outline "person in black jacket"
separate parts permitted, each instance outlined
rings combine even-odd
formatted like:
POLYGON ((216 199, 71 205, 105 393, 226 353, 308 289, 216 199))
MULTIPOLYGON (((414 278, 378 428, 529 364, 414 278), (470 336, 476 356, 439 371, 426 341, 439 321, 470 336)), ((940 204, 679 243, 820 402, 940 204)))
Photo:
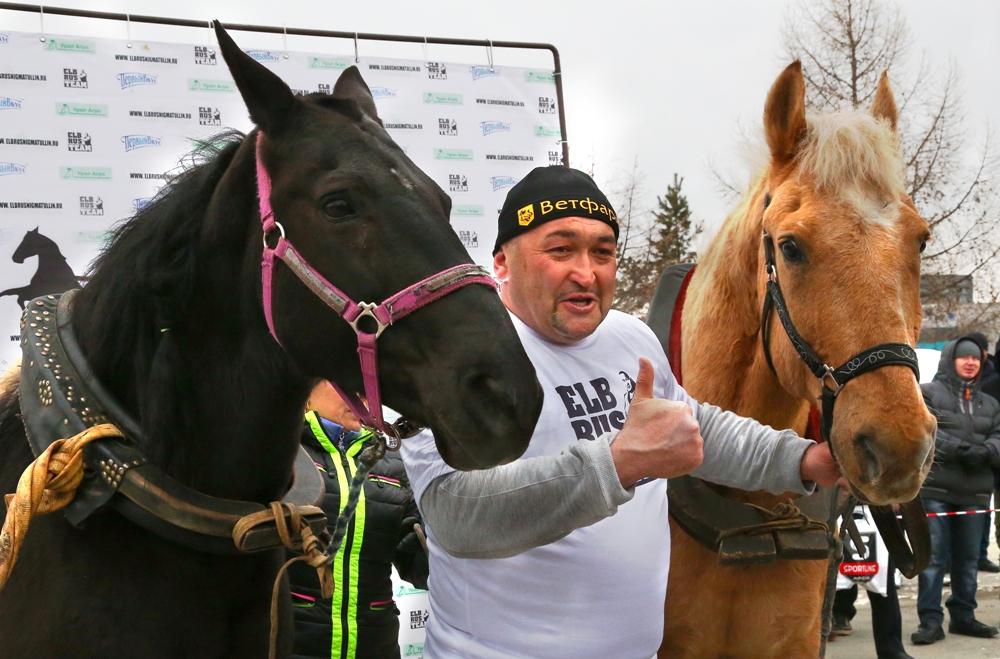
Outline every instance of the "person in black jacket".
MULTIPOLYGON (((982 367, 979 379, 980 389, 982 393, 1000 401, 1000 376, 988 352, 989 342, 985 334, 978 332, 972 332, 968 334, 979 344, 983 354, 982 367)), ((980 555, 978 563, 978 571, 996 573, 1000 572, 1000 565, 989 560, 988 551, 990 536, 990 514, 986 512, 980 547, 980 555)), ((994 469, 994 502, 1000 501, 1000 496, 997 495, 999 470, 994 469)), ((1000 528, 1000 517, 997 517, 998 530, 1000 528)))
MULTIPOLYGON (((415 528, 420 518, 399 453, 387 452, 384 458, 374 465, 367 478, 358 506, 333 565, 336 588, 332 599, 322 599, 315 569, 302 562, 293 564, 288 570, 294 610, 295 632, 293 659, 399 659, 399 621, 391 586, 391 566, 395 565, 401 577, 421 589, 427 589, 428 560, 415 528)), ((357 457, 370 433, 362 430, 355 417, 331 385, 324 381, 315 388, 308 403, 301 444, 313 459, 324 478, 326 490, 322 504, 331 528, 347 500, 350 481, 357 468, 357 457)))
MULTIPOLYGON (((938 372, 931 383, 921 385, 926 404, 938 421, 934 463, 920 493, 928 512, 941 513, 980 509, 988 505, 993 489, 993 467, 1000 466, 1000 402, 980 392, 978 382, 982 359, 982 349, 972 337, 965 336, 946 345, 942 351, 938 372)), ((984 516, 970 515, 929 518, 932 548, 931 564, 919 577, 918 610, 920 625, 911 638, 913 644, 929 644, 945 638, 941 602, 943 580, 950 550, 952 593, 946 602, 950 617, 949 632, 985 638, 996 636, 999 630, 975 620, 979 549, 984 516)))

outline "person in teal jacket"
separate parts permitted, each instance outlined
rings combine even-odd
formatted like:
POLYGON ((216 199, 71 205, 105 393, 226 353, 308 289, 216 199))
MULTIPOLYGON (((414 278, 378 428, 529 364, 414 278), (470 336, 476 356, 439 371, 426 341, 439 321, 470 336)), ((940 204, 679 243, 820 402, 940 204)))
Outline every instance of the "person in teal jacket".
MULTIPOLYGON (((288 569, 293 601, 295 625, 294 659, 396 659, 400 657, 398 641, 399 623, 391 586, 391 566, 395 565, 401 577, 419 588, 426 589, 429 562, 415 529, 420 519, 399 453, 387 453, 370 471, 355 513, 332 567, 336 589, 332 599, 322 599, 315 569, 299 562, 288 569)), ((324 381, 315 388, 308 402, 301 442, 324 477, 326 492, 322 505, 331 525, 345 506, 350 482, 358 467, 357 458, 370 432, 361 429, 356 419, 331 385, 324 381)))

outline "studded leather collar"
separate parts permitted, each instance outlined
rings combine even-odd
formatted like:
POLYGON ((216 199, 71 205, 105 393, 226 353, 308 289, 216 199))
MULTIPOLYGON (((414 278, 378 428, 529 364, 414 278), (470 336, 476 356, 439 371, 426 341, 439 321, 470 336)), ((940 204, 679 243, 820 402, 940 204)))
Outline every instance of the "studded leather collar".
MULTIPOLYGON (((79 527, 92 515, 111 507, 144 528, 193 549, 215 553, 235 553, 279 547, 281 542, 273 526, 260 528, 234 543, 233 529, 240 519, 266 509, 258 503, 227 500, 204 495, 183 485, 149 462, 143 449, 147 440, 140 426, 93 374, 72 330, 71 303, 77 291, 69 291, 60 295, 49 295, 32 300, 25 309, 21 323, 22 360, 20 382, 21 416, 31 448, 36 457, 57 439, 70 437, 100 423, 115 423, 127 439, 107 438, 93 442, 84 449, 85 475, 74 499, 63 511, 69 523, 79 527)), ((299 506, 315 505, 322 497, 325 487, 309 456, 300 448, 296 459, 293 485, 282 501, 299 506)), ((319 534, 325 526, 326 519, 320 514, 309 520, 319 534)))

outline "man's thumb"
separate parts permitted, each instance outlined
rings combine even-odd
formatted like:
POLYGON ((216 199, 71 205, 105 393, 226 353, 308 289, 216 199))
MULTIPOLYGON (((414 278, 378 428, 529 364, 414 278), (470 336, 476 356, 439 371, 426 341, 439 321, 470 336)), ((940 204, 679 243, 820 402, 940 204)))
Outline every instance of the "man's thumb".
POLYGON ((654 369, 650 361, 645 358, 640 358, 639 363, 639 371, 636 380, 636 389, 632 401, 633 403, 639 400, 654 398, 653 397, 654 369))

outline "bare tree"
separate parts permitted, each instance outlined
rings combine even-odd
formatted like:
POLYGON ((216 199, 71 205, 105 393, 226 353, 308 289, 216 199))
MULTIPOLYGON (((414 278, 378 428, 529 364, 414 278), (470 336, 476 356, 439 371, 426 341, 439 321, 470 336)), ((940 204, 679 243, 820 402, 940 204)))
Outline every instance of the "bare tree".
POLYGON ((963 111, 958 68, 952 61, 943 76, 936 76, 924 55, 915 64, 908 60, 914 45, 899 7, 890 0, 800 0, 786 13, 780 36, 786 59, 801 59, 807 87, 807 105, 812 111, 825 112, 867 108, 874 96, 881 73, 888 70, 900 110, 899 133, 909 195, 930 225, 934 238, 923 257, 925 272, 940 275, 957 273, 975 278, 978 300, 985 302, 975 313, 959 309, 955 277, 927 277, 922 290, 930 320, 945 318, 962 327, 975 323, 996 330, 1000 317, 999 292, 992 285, 1000 252, 1000 192, 996 181, 1000 162, 991 133, 987 132, 977 157, 970 159, 970 136, 963 111))

